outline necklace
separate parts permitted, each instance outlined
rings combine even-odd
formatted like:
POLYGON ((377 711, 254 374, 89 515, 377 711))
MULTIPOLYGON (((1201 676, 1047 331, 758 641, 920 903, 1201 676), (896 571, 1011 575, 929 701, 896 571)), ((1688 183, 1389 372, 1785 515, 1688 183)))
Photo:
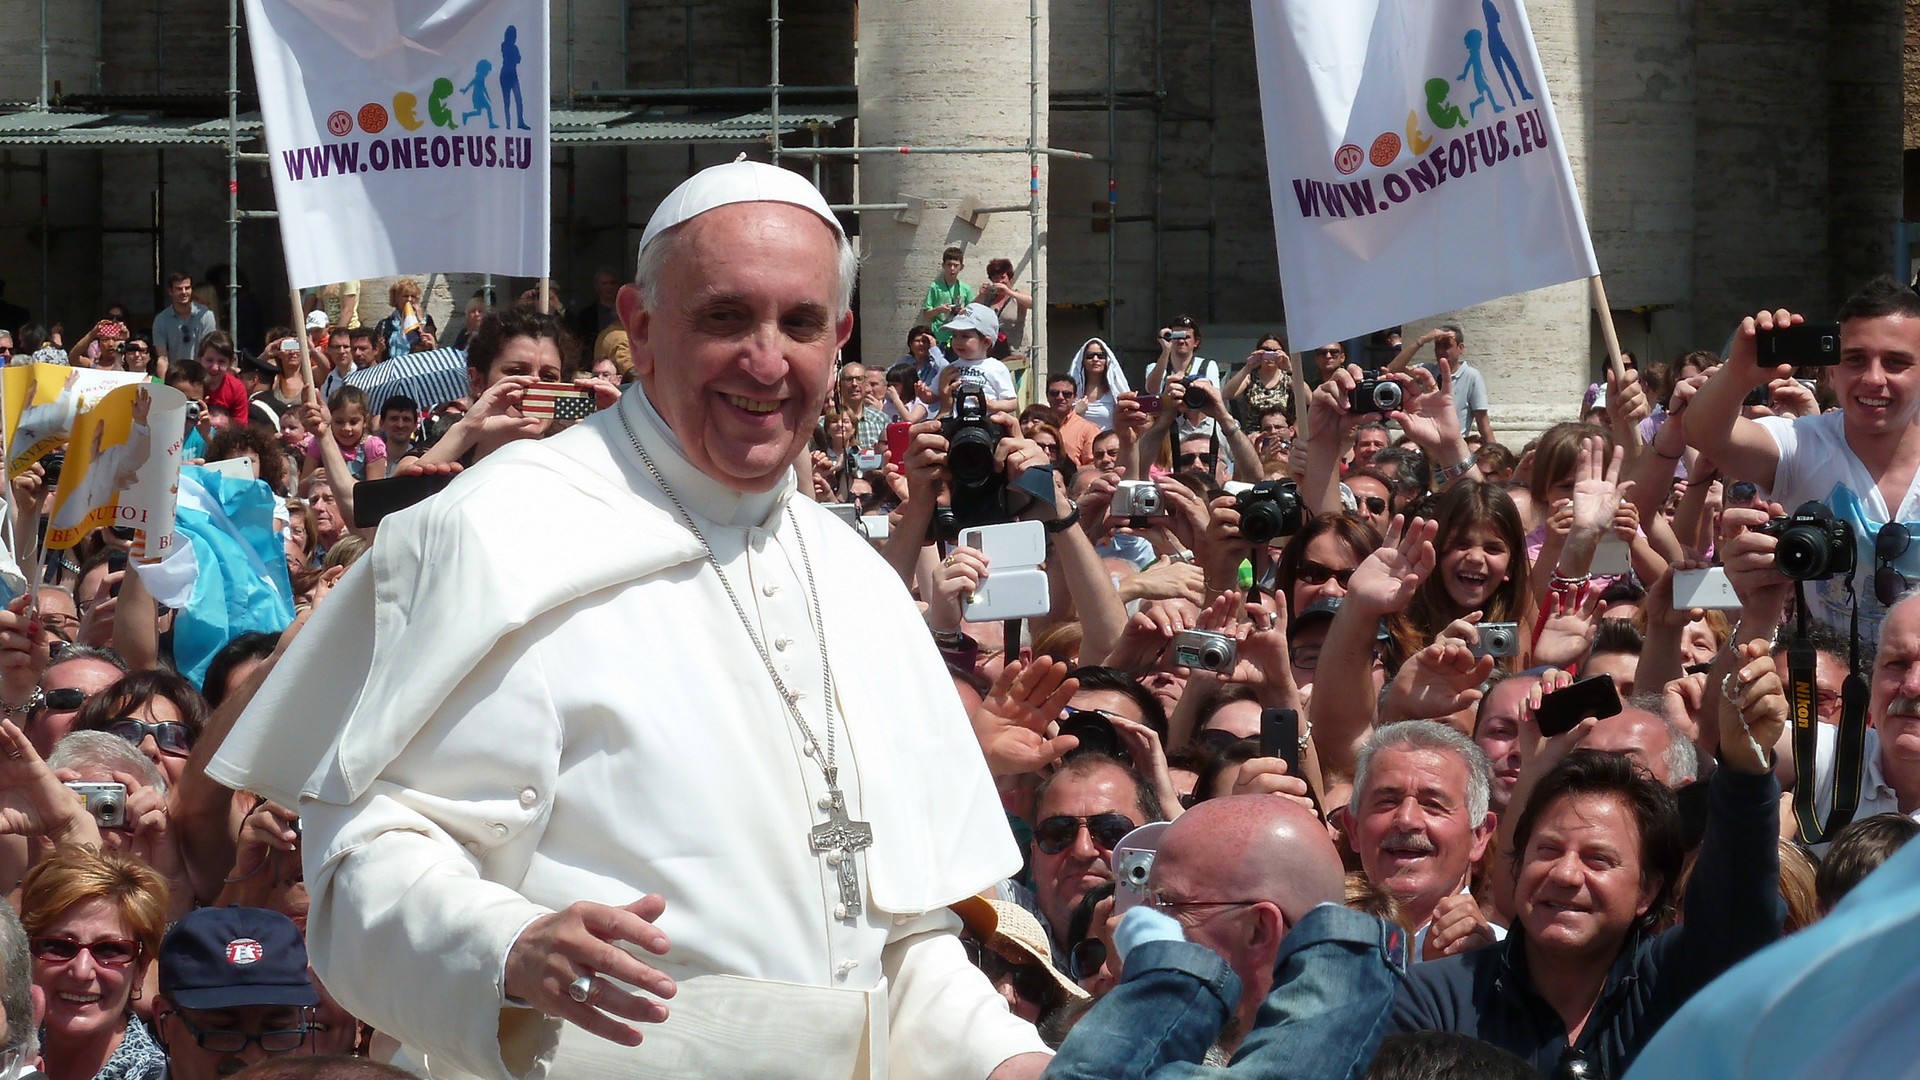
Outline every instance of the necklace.
POLYGON ((836 871, 840 899, 834 910, 835 918, 848 919, 861 913, 862 903, 854 854, 872 845, 873 833, 869 822, 851 819, 837 777, 834 717, 836 690, 825 644, 824 626, 813 569, 804 536, 790 508, 784 510, 797 543, 808 586, 808 615, 819 652, 823 680, 825 749, 798 707, 799 693, 787 687, 705 536, 646 451, 624 411, 619 412, 623 427, 645 470, 675 508, 685 526, 702 545, 706 561, 715 574, 804 741, 803 753, 821 768, 827 791, 817 803, 828 819, 810 828, 808 835, 810 849, 836 871))

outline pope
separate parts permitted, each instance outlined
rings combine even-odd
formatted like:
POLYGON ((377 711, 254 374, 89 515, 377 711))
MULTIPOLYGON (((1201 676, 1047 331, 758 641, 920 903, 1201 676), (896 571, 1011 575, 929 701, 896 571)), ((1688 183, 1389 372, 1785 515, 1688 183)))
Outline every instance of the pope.
POLYGON ((514 443, 459 476, 447 490, 386 520, 370 553, 341 581, 273 671, 207 771, 222 782, 301 810, 313 964, 344 1007, 405 1045, 401 1063, 436 1076, 1003 1078, 1039 1076, 1045 1047, 966 958, 949 905, 1015 871, 1020 863, 981 754, 922 619, 897 578, 859 536, 797 490, 797 470, 852 326, 853 249, 817 189, 788 171, 744 160, 699 172, 662 202, 640 240, 636 281, 618 294, 638 385, 615 406, 551 439, 514 443))

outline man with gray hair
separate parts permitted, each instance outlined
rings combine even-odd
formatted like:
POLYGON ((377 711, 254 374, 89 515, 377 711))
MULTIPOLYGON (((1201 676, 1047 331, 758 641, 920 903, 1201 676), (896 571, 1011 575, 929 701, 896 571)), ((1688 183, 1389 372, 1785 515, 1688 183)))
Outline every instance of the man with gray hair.
POLYGON ((1357 757, 1352 795, 1345 812, 1347 835, 1369 881, 1399 900, 1409 926, 1416 928, 1416 956, 1424 960, 1450 955, 1499 940, 1503 934, 1485 918, 1469 891, 1473 867, 1486 855, 1497 823, 1490 807, 1492 771, 1487 755, 1468 737, 1440 722, 1421 720, 1391 724, 1375 730, 1357 757))
MULTIPOLYGON (((865 541, 798 489, 798 471, 853 324, 854 250, 824 197, 796 172, 743 160, 700 171, 660 203, 640 241, 635 285, 620 288, 616 304, 632 345, 634 385, 617 404, 546 440, 520 440, 488 456, 427 502, 394 517, 285 653, 206 770, 216 780, 299 809, 311 909, 308 939, 317 973, 346 1009, 402 1042, 401 1062, 437 1077, 575 1076, 974 1080, 1036 1078, 1047 1063, 1044 1043, 967 960, 950 905, 1018 871, 1020 859, 979 747, 925 623, 900 580, 865 541), (529 567, 518 551, 559 549, 583 536, 621 537, 601 557, 529 567)), ((1031 441, 1002 440, 1009 475, 1046 460, 1031 441)))
POLYGON ((1677 789, 1692 781, 1698 774, 1696 753, 1693 744, 1666 713, 1663 695, 1648 692, 1634 695, 1616 715, 1598 720, 1578 742, 1580 747, 1624 754, 1666 787, 1677 789))

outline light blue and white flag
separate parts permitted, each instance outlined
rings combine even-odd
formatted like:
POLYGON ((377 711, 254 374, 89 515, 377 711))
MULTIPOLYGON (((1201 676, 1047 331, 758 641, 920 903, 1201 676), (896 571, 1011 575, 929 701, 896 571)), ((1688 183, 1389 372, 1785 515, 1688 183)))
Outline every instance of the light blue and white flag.
POLYGON ((264 481, 231 477, 206 468, 185 465, 180 472, 174 542, 161 562, 136 567, 158 603, 179 610, 174 625, 174 660, 181 674, 199 686, 214 655, 236 635, 252 631, 281 632, 294 620, 294 604, 282 541, 273 528, 275 501, 264 481))

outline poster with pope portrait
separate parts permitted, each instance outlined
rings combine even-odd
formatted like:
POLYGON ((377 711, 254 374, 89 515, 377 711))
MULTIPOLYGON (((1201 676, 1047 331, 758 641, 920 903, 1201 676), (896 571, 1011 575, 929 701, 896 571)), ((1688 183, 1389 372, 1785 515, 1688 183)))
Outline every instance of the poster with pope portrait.
POLYGON ((143 382, 147 377, 138 373, 106 371, 55 364, 38 363, 0 368, 0 419, 3 423, 8 479, 12 479, 65 446, 81 413, 97 404, 111 390, 143 382))
POLYGON ((75 417, 63 467, 57 479, 46 532, 46 547, 55 550, 71 549, 96 528, 114 526, 133 528, 145 542, 139 554, 146 560, 161 558, 172 538, 175 498, 186 425, 186 398, 177 389, 144 382, 114 389, 75 417))

